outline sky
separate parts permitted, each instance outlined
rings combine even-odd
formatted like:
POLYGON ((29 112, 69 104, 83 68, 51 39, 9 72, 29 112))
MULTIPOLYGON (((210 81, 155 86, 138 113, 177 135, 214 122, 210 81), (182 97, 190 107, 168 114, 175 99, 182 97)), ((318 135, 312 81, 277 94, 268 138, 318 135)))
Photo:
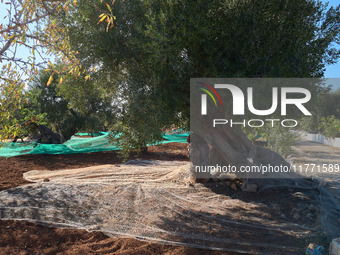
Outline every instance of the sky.
MULTIPOLYGON (((326 67, 325 77, 328 78, 340 78, 340 61, 337 62, 339 63, 332 65, 326 67)), ((327 1, 323 0, 323 2, 329 2, 329 5, 332 6, 336 6, 340 4, 340 1, 338 0, 329 0, 327 1)), ((340 46, 338 45, 337 47, 339 48, 340 46)), ((339 87, 340 89, 340 86, 339 87)))
MULTIPOLYGON (((330 65, 326 67, 325 76, 325 78, 340 78, 340 62, 339 60, 336 64, 330 65)), ((4 3, 0 3, 0 23, 2 23, 3 18, 6 14, 6 7, 7 7, 4 3)), ((322 0, 323 3, 329 2, 329 6, 336 6, 339 4, 340 4, 339 0, 322 0)), ((23 58, 25 58, 24 56, 28 55, 28 50, 26 49, 21 48, 18 52, 23 58)), ((339 82, 334 89, 340 89, 340 82, 339 82)), ((340 44, 335 47, 340 48, 340 44)))

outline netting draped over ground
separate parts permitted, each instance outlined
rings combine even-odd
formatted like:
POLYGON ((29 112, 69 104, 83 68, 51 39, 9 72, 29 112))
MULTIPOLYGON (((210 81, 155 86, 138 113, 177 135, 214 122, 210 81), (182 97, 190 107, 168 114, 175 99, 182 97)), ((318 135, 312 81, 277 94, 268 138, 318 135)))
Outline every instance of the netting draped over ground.
POLYGON ((25 178, 36 183, 7 190, 0 192, 0 219, 7 219, 26 220, 40 223, 45 225, 101 231, 111 236, 123 236, 139 238, 145 240, 175 245, 182 245, 199 248, 222 250, 256 254, 302 254, 305 244, 301 241, 318 234, 321 229, 317 230, 301 224, 274 217, 266 205, 261 203, 250 203, 221 194, 217 193, 201 184, 187 185, 186 181, 188 176, 188 162, 171 161, 147 161, 135 160, 119 166, 110 165, 76 169, 52 171, 31 171, 24 174, 25 178))
MULTIPOLYGON (((110 143, 109 138, 109 132, 102 132, 96 137, 87 138, 83 138, 80 136, 90 135, 86 133, 79 133, 78 136, 74 136, 63 144, 44 144, 36 142, 31 142, 15 143, 11 142, 5 143, 3 147, 0 150, 0 157, 10 157, 27 154, 63 154, 84 153, 97 152, 101 151, 105 151, 120 150, 114 143, 110 143)), ((174 142, 186 143, 189 133, 179 132, 175 132, 173 133, 166 133, 163 135, 163 139, 159 144, 174 142)))

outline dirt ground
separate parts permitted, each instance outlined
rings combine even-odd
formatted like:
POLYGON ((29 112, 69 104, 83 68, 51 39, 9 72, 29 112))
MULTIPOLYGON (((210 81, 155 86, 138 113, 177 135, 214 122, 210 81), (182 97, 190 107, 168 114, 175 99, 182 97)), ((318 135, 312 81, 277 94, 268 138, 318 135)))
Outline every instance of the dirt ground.
MULTIPOLYGON (((181 247, 145 242, 131 238, 111 238, 100 232, 88 232, 84 230, 53 228, 27 222, 9 221, 0 221, 0 254, 108 254, 210 254, 236 254, 234 253, 197 249, 186 247, 181 247)), ((329 238, 321 234, 319 227, 320 217, 318 195, 318 190, 286 189, 282 188, 270 189, 257 193, 245 193, 240 191, 241 182, 235 181, 236 191, 229 182, 208 183, 204 185, 216 193, 225 195, 233 199, 237 199, 244 202, 257 205, 259 212, 248 212, 253 214, 254 219, 269 219, 280 224, 294 224, 314 229, 307 238, 301 238, 298 233, 275 235, 271 236, 261 231, 256 231, 256 235, 260 237, 259 241, 265 244, 272 244, 271 240, 295 248, 295 252, 289 252, 289 254, 303 254, 309 243, 315 243, 327 247, 329 243, 329 238)), ((98 153, 63 155, 27 155, 9 158, 0 158, 0 191, 30 183, 23 178, 23 173, 33 170, 48 170, 71 169, 111 164, 119 164, 123 162, 118 156, 117 152, 100 152, 98 153)), ((142 159, 152 160, 189 161, 187 144, 171 143, 149 147, 149 152, 141 156, 142 159)), ((229 234, 235 239, 245 243, 250 242, 241 236, 248 232, 235 226, 234 232, 229 234)), ((252 248, 254 252, 248 252, 250 254, 267 252, 277 254, 287 254, 283 251, 277 253, 274 249, 264 251, 252 248)), ((242 216, 242 211, 238 214, 242 216)))
MULTIPOLYGON (((56 155, 46 155, 42 154, 38 155, 25 155, 8 158, 0 158, 0 191, 6 189, 30 183, 23 178, 23 173, 33 170, 48 170, 71 169, 93 166, 96 166, 110 164, 119 164, 123 162, 116 151, 109 151, 107 152, 100 152, 80 154, 56 155)), ((170 143, 157 146, 150 146, 147 153, 140 158, 151 160, 166 160, 189 161, 188 154, 187 144, 175 143, 170 143)), ((135 158, 133 155, 131 159, 135 158)))
MULTIPOLYGON (((140 241, 132 238, 111 238, 100 232, 89 232, 82 230, 54 228, 38 225, 33 223, 17 221, 0 221, 0 254, 25 254, 29 255, 34 254, 170 254, 234 254, 231 253, 165 245, 140 241)), ((0 158, 0 191, 29 183, 22 176, 26 171, 44 169, 51 170, 68 169, 109 164, 120 164, 122 161, 118 156, 117 152, 98 152, 98 153, 64 155, 27 155, 9 158, 0 158)), ((149 148, 149 152, 141 157, 142 159, 189 161, 187 154, 187 144, 174 143, 170 143, 159 146, 153 146, 149 148)))

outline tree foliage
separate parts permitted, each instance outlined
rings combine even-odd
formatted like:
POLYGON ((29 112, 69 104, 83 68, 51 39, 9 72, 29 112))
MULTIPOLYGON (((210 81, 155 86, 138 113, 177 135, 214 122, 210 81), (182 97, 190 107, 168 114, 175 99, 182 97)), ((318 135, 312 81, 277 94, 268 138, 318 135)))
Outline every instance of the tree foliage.
MULTIPOLYGON (((10 3, 8 25, 2 24, 0 31, 2 46, 0 50, 0 58, 5 64, 1 77, 4 82, 3 89, 11 88, 10 84, 22 84, 25 77, 31 77, 37 73, 37 55, 40 49, 46 49, 48 53, 56 55, 64 62, 64 68, 58 70, 50 61, 47 70, 51 74, 47 82, 48 86, 57 79, 62 84, 70 74, 82 81, 91 79, 93 86, 90 90, 96 91, 103 95, 115 97, 121 110, 118 131, 123 133, 121 141, 133 148, 159 140, 161 132, 167 127, 189 125, 189 77, 321 77, 327 64, 335 63, 339 56, 339 50, 333 47, 333 43, 339 43, 339 7, 327 9, 319 0, 284 0, 265 1, 239 0, 235 1, 223 0, 194 1, 174 0, 115 1, 109 2, 95 0, 83 1, 50 1, 46 0, 17 2, 13 0, 10 3), (20 44, 31 49, 32 55, 25 63, 16 57, 15 47, 20 44), (29 70, 24 77, 5 61, 12 61, 19 68, 21 62, 29 70)), ((77 98, 69 94, 70 103, 77 102, 77 98)))
POLYGON ((22 87, 20 87, 16 84, 9 84, 6 88, 1 90, 1 94, 0 99, 1 102, 0 107, 0 120, 1 124, 0 131, 0 145, 7 139, 12 139, 18 136, 22 137, 25 133, 26 134, 30 133, 31 126, 30 126, 33 122, 43 124, 43 116, 30 107, 34 102, 32 102, 26 92, 22 90, 22 87))
MULTIPOLYGON (((96 18, 101 14, 96 9, 84 4, 76 5, 71 15, 64 18, 63 23, 69 26, 71 47, 78 52, 82 64, 89 66, 96 66, 99 79, 116 93, 116 100, 122 101, 122 110, 118 131, 123 133, 120 140, 131 147, 137 147, 141 144, 153 142, 159 138, 162 129, 175 125, 189 125, 189 78, 197 77, 322 77, 326 65, 333 63, 339 58, 339 50, 333 47, 333 43, 339 43, 340 7, 327 9, 320 1, 292 0, 257 1, 245 0, 230 1, 226 0, 193 1, 175 0, 147 0, 145 1, 117 1, 113 10, 117 18, 114 29, 108 31, 106 26, 97 26, 96 18)), ((97 3, 99 9, 103 4, 97 3)))
POLYGON ((333 137, 337 135, 336 119, 340 121, 340 90, 332 91, 330 87, 326 87, 318 91, 318 95, 316 98, 312 113, 312 116, 305 117, 300 120, 299 124, 299 128, 304 131, 313 133, 317 133, 321 132, 328 137, 333 137), (332 126, 333 121, 335 126, 333 128, 332 126))
POLYGON ((340 133, 340 119, 337 119, 333 114, 332 116, 326 117, 322 117, 319 126, 319 128, 324 136, 328 138, 332 138, 339 137, 340 133))
MULTIPOLYGON (((64 83, 60 84, 57 81, 58 79, 52 81, 50 85, 45 86, 52 72, 46 72, 41 70, 38 77, 34 79, 30 86, 29 91, 35 103, 30 105, 32 109, 41 114, 45 114, 44 120, 49 128, 62 134, 66 140, 77 132, 84 131, 95 133, 107 129, 110 124, 114 123, 114 117, 115 109, 110 103, 112 102, 107 98, 103 97, 91 81, 86 82, 80 76, 77 80, 72 76, 67 79, 64 83)), ((63 69, 59 65, 58 69, 63 69)))
MULTIPOLYGON (((47 82, 47 86, 54 80, 57 73, 62 81, 62 75, 71 74, 77 77, 86 71, 77 58, 77 52, 71 49, 68 36, 69 32, 67 26, 61 26, 58 20, 63 16, 68 14, 70 5, 77 5, 77 1, 57 0, 38 0, 34 1, 26 0, 20 1, 14 0, 10 0, 5 3, 1 0, 0 7, 7 12, 0 25, 0 88, 2 95, 0 99, 0 113, 2 118, 7 120, 1 123, 3 123, 0 133, 0 141, 8 137, 14 136, 22 127, 21 122, 15 119, 13 112, 22 107, 23 100, 15 101, 24 88, 38 72, 38 68, 41 68, 49 64, 49 69, 53 71, 47 82), (52 55, 57 57, 62 60, 65 66, 65 70, 61 73, 54 69, 52 62, 48 60, 52 55), (26 57, 21 56, 22 52, 29 52, 26 57)), ((110 5, 114 4, 109 1, 101 12, 105 18, 105 22, 111 27, 113 26, 113 16, 110 5)), ((31 118, 32 122, 37 118, 31 118)))

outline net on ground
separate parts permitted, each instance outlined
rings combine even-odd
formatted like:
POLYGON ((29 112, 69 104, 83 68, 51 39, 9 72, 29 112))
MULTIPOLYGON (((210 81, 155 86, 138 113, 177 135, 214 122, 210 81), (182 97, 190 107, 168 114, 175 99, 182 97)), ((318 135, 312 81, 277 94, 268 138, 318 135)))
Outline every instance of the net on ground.
MULTIPOLYGON (((86 133, 79 133, 78 136, 74 136, 69 140, 62 144, 44 144, 37 142, 31 142, 15 143, 11 142, 5 143, 3 147, 0 150, 0 157, 10 157, 28 154, 64 154, 85 153, 107 151, 120 150, 117 146, 109 141, 109 132, 102 132, 96 137, 86 138, 82 138, 81 136, 89 135, 86 133)), ((159 144, 169 143, 174 142, 186 143, 189 132, 174 132, 172 133, 166 133, 163 135, 163 139, 159 144)))
MULTIPOLYGON (((51 226, 67 227, 101 231, 111 236, 124 236, 162 243, 200 248, 258 254, 303 254, 304 239, 321 234, 321 228, 312 228, 296 223, 289 222, 272 216, 266 205, 256 202, 247 202, 217 193, 202 184, 191 184, 187 182, 190 174, 188 162, 172 161, 155 161, 135 160, 123 165, 110 165, 77 169, 53 171, 30 171, 23 176, 34 183, 0 192, 0 219, 8 219, 27 220, 51 226)), ((307 189, 315 187, 300 186, 307 189)))

